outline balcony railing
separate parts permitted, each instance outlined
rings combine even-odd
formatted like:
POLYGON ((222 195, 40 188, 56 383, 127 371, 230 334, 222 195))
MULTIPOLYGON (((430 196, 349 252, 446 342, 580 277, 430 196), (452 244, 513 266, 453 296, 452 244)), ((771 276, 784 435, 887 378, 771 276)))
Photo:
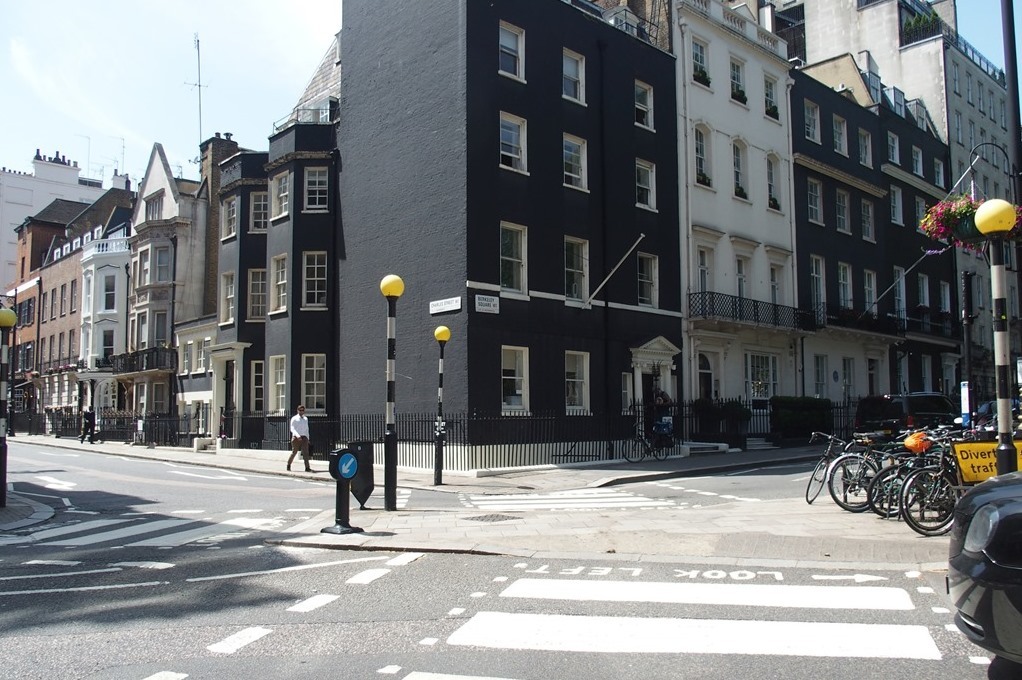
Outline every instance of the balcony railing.
POLYGON ((815 316, 811 311, 737 296, 713 292, 702 292, 689 294, 689 316, 693 318, 716 319, 804 330, 814 330, 818 328, 815 316))
POLYGON ((45 362, 40 362, 39 371, 44 375, 54 374, 81 370, 84 366, 84 362, 77 359, 64 358, 64 359, 49 360, 45 362))
POLYGON ((903 333, 903 321, 894 316, 883 314, 878 315, 873 311, 847 307, 835 304, 827 304, 825 316, 824 326, 840 327, 890 335, 899 335, 903 333))
POLYGON ((158 347, 146 349, 113 356, 110 358, 114 373, 118 374, 148 371, 177 371, 177 353, 175 349, 158 347))

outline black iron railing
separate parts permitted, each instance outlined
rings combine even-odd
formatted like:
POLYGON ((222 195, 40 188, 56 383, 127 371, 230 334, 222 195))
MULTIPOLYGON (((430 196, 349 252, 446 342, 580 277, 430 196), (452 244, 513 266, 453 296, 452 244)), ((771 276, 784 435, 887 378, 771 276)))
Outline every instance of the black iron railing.
POLYGON ((177 371, 177 351, 171 348, 156 347, 109 357, 115 374, 130 373, 155 370, 168 371, 177 371))
POLYGON ((745 323, 758 324, 803 330, 815 330, 819 325, 816 315, 811 311, 738 296, 712 292, 689 293, 689 316, 693 318, 722 319, 745 323))

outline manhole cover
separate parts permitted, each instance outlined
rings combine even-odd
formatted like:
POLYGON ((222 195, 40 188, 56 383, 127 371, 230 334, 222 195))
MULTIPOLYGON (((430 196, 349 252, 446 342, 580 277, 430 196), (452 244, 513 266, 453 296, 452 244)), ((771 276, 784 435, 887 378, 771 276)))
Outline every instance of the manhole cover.
POLYGON ((515 516, 503 514, 487 514, 478 516, 465 518, 469 520, 481 522, 498 522, 521 519, 519 516, 515 516))

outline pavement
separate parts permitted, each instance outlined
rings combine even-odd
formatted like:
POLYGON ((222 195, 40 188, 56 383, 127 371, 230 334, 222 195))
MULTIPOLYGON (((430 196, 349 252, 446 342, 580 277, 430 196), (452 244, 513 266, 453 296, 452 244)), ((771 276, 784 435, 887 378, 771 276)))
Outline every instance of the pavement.
MULTIPOLYGON (((323 533, 323 529, 343 528, 332 507, 267 541, 290 547, 512 555, 530 559, 628 560, 699 564, 715 567, 780 569, 786 567, 941 571, 947 568, 948 537, 920 537, 899 521, 842 511, 825 493, 811 506, 802 497, 809 464, 819 459, 819 444, 769 449, 701 453, 633 464, 615 461, 443 474, 443 485, 433 486, 433 470, 398 468, 398 489, 418 489, 473 496, 567 493, 580 494, 632 483, 624 492, 657 499, 659 487, 670 485, 693 494, 692 504, 661 508, 577 510, 515 509, 496 512, 451 502, 384 512, 383 466, 375 466, 375 490, 364 511, 352 497, 349 525, 363 531, 348 533, 323 533), (779 468, 799 464, 807 469, 793 498, 778 500, 735 499, 699 505, 697 496, 717 495, 699 490, 699 478, 727 476, 742 470, 779 468)), ((265 475, 310 477, 297 458, 293 473, 285 470, 286 451, 223 450, 206 452, 183 448, 135 446, 117 442, 91 444, 49 436, 18 435, 10 443, 98 452, 110 455, 206 466, 265 475)), ((55 512, 49 507, 9 490, 6 508, 0 508, 0 533, 47 521, 55 512)), ((324 461, 313 461, 314 477, 331 483, 324 461)))

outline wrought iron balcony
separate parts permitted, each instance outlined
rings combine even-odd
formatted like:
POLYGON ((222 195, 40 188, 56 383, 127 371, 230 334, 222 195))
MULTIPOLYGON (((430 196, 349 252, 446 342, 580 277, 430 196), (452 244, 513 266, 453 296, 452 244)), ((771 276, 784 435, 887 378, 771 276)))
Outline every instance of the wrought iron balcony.
POLYGON ((713 292, 689 293, 689 318, 713 319, 804 330, 816 330, 819 326, 812 311, 731 295, 713 292))
POLYGON ((148 371, 159 371, 172 372, 177 370, 177 350, 170 348, 157 347, 131 352, 110 357, 114 374, 132 373, 148 371))
POLYGON ((862 309, 842 306, 835 304, 827 304, 825 316, 824 325, 832 327, 839 327, 891 335, 901 335, 904 331, 904 320, 892 315, 882 313, 878 315, 873 309, 869 311, 862 309))

